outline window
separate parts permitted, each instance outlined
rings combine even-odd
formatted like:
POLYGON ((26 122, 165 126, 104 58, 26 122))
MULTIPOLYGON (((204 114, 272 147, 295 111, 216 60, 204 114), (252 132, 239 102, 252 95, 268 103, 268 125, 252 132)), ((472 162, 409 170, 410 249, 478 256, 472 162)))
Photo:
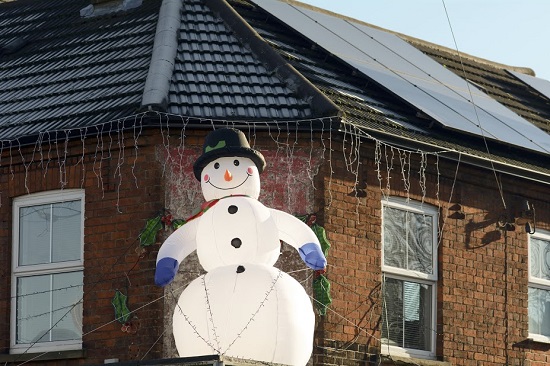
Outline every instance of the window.
POLYGON ((382 240, 383 301, 382 320, 382 352, 389 354, 430 358, 435 356, 436 303, 437 257, 437 211, 431 206, 396 198, 391 198, 382 202, 382 219, 383 223, 382 240))
POLYGON ((550 232, 546 232, 538 230, 535 234, 529 236, 529 277, 528 300, 529 333, 529 337, 535 340, 550 343, 550 232))
POLYGON ((84 195, 82 190, 64 190, 37 194, 16 198, 13 205, 13 229, 12 290, 11 325, 11 353, 55 351, 80 349, 82 342, 82 308, 81 304, 83 292, 83 239, 84 195))

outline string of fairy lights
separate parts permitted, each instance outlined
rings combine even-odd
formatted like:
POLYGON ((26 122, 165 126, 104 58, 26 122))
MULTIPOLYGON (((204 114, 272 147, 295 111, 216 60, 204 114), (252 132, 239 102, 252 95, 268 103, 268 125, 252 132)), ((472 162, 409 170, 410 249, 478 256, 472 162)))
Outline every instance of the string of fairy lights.
MULTIPOLYGON (((45 178, 52 165, 59 171, 59 189, 67 188, 67 158, 69 142, 74 141, 74 131, 79 136, 81 143, 81 156, 77 163, 85 171, 86 157, 90 152, 86 150, 86 142, 93 137, 97 140, 92 159, 92 171, 104 196, 104 161, 116 154, 116 164, 112 177, 116 179, 116 211, 121 214, 120 199, 120 188, 126 183, 139 186, 136 172, 141 137, 150 113, 143 113, 89 127, 40 133, 29 160, 25 154, 18 139, 0 142, 0 158, 7 149, 7 167, 12 181, 15 177, 14 166, 21 164, 24 170, 24 190, 30 194, 28 183, 30 169, 35 162, 39 163, 45 178), (124 131, 128 131, 128 124, 133 132, 133 152, 127 151, 124 131), (130 163, 131 178, 123 175, 123 168, 130 163), (13 163, 16 155, 21 163, 13 163)), ((418 183, 421 194, 420 200, 423 204, 428 194, 427 177, 428 166, 432 164, 436 171, 436 188, 434 194, 439 211, 448 210, 453 197, 463 153, 449 150, 433 152, 403 149, 369 135, 362 129, 352 124, 343 124, 340 133, 343 137, 341 143, 342 159, 347 170, 355 179, 355 187, 361 184, 361 169, 363 159, 369 158, 373 159, 381 196, 387 200, 391 195, 393 173, 398 167, 405 197, 410 200, 413 180, 418 183), (440 155, 455 154, 456 165, 448 199, 440 198, 440 155), (374 142, 374 156, 365 156, 361 154, 366 141, 374 142), (416 178, 412 177, 412 156, 417 156, 419 163, 416 178)), ((287 187, 296 184, 291 168, 298 142, 298 131, 303 132, 303 126, 312 125, 311 120, 278 122, 272 121, 251 122, 247 121, 220 121, 206 119, 198 121, 201 125, 244 127, 254 148, 257 130, 267 131, 275 144, 277 153, 281 152, 287 162, 287 187), (295 132, 293 138, 290 132, 294 126, 295 132)), ((173 165, 182 168, 186 147, 185 142, 185 132, 193 119, 186 117, 157 113, 159 132, 162 138, 166 158, 160 162, 163 176, 173 165), (171 145, 174 129, 179 143, 175 146, 171 145), (178 128, 170 128, 177 117, 180 121, 178 128), (177 154, 171 153, 174 148, 177 154)), ((316 120, 323 126, 318 130, 310 129, 310 143, 306 172, 312 187, 316 189, 314 179, 319 169, 311 163, 318 153, 329 165, 329 175, 327 208, 332 207, 333 199, 331 186, 334 176, 333 164, 334 143, 329 118, 316 120), (319 140, 321 149, 314 146, 315 135, 319 140)), ((328 311, 335 317, 355 328, 358 335, 346 345, 332 351, 346 351, 361 333, 380 343, 384 341, 375 335, 377 329, 370 330, 353 320, 329 307, 328 311)), ((109 270, 99 280, 85 283, 92 291, 96 285, 128 279, 135 265, 122 276, 117 277, 109 276, 109 270)), ((181 287, 168 289, 165 294, 130 311, 134 315, 156 302, 164 300, 166 296, 184 288, 189 283, 184 283, 181 287)), ((441 223, 438 227, 438 247, 441 242, 448 215, 443 213, 441 223)), ((332 278, 330 282, 360 296, 365 296, 349 286, 332 278)), ((38 294, 71 289, 77 286, 68 287, 36 292, 20 295, 19 298, 38 294)), ((66 311, 66 315, 83 302, 82 298, 73 305, 61 307, 52 311, 66 311)), ((116 318, 82 334, 83 338, 115 322, 116 318)), ((142 356, 141 360, 145 359, 154 346, 166 335, 166 328, 142 356)), ((363 202, 356 189, 356 216, 359 221, 359 208, 363 202)), ((506 208, 501 185, 493 167, 497 188, 506 208)), ((126 253, 138 244, 132 242, 112 266, 112 269, 126 253)), ((379 291, 376 306, 384 307, 385 302, 379 291)), ((47 353, 43 352, 17 365, 22 365, 32 361, 47 353)), ((373 306, 365 316, 373 317, 377 309, 373 306)), ((292 196, 287 194, 286 199, 289 206, 294 204, 292 196)), ((28 320, 45 314, 35 314, 18 320, 28 320)), ((267 292, 265 301, 275 285, 276 278, 267 292)), ((222 350, 211 345, 212 349, 223 355, 222 350)), ((85 184, 85 174, 82 174, 81 189, 85 184)), ((430 329, 434 334, 445 336, 435 329, 430 329)), ((0 161, 0 167, 6 166, 5 159, 0 161)), ((24 353, 32 352, 33 343, 24 353)), ((4 195, 0 191, 0 207, 4 195)), ((313 273, 308 276, 302 282, 308 281, 313 273)), ((200 272, 187 273, 198 276, 200 272)), ((4 276, 12 275, 5 270, 4 276)), ((486 143, 487 154, 491 154, 486 143)), ((16 299, 12 295, 9 300, 16 299)), ((249 322, 253 321, 254 313, 249 322)))
MULTIPOLYGON (((44 178, 53 165, 59 170, 59 184, 61 189, 67 188, 67 176, 69 143, 75 134, 80 141, 82 152, 75 165, 84 170, 88 160, 86 156, 91 155, 92 171, 105 196, 103 181, 104 173, 103 162, 108 158, 116 158, 116 166, 111 176, 116 178, 117 195, 116 210, 120 214, 120 189, 125 184, 139 185, 137 175, 140 140, 145 128, 158 128, 161 137, 166 158, 161 162, 163 175, 173 166, 179 166, 181 171, 186 151, 185 134, 193 119, 186 117, 154 112, 159 122, 156 127, 147 125, 145 121, 151 119, 151 111, 91 127, 86 127, 75 130, 50 131, 41 134, 34 145, 30 158, 18 141, 0 141, 0 157, 7 151, 7 157, 0 161, 0 167, 8 168, 12 181, 15 177, 14 166, 21 164, 24 170, 24 189, 29 193, 28 181, 31 165, 37 163, 42 168, 44 178), (125 132, 129 130, 133 132, 131 151, 127 151, 125 132), (95 139, 95 152, 86 151, 91 139, 95 139), (128 179, 123 173, 123 169, 129 166, 131 175, 128 179), (172 127, 174 119, 179 119, 178 128, 172 127), (20 162, 14 162, 14 156, 19 156, 20 162), (172 145, 175 136, 178 145, 172 145)), ((418 183, 423 204, 428 193, 426 177, 429 164, 435 166, 437 192, 433 192, 439 209, 450 206, 461 162, 461 153, 453 151, 458 157, 449 197, 442 204, 439 190, 440 184, 439 157, 451 151, 428 152, 401 148, 371 136, 359 127, 344 123, 340 134, 342 138, 340 148, 345 168, 354 178, 356 187, 362 182, 361 171, 364 159, 373 159, 381 195, 385 200, 390 197, 394 169, 399 168, 398 176, 402 179, 405 196, 409 199, 413 180, 418 183), (362 155, 367 140, 374 143, 374 156, 362 155), (418 156, 417 176, 412 178, 413 156, 418 156)), ((315 120, 287 121, 282 122, 266 121, 261 122, 200 120, 199 124, 217 128, 221 126, 242 128, 246 132, 254 149, 259 132, 266 133, 276 145, 276 154, 280 154, 287 164, 287 185, 294 184, 292 169, 300 134, 304 135, 309 125, 310 145, 306 153, 307 161, 306 174, 313 189, 317 189, 314 182, 319 168, 311 162, 316 158, 320 158, 327 163, 329 169, 327 210, 333 203, 331 185, 335 176, 333 161, 335 148, 331 123, 332 117, 315 120), (315 130, 313 121, 322 127, 315 130)), ((377 329, 369 330, 355 321, 329 307, 329 313, 356 328, 358 334, 364 334, 380 343, 384 341, 373 334, 377 329)), ((92 283, 85 282, 91 292, 97 284, 113 282, 129 278, 131 270, 118 277, 109 276, 110 271, 105 272, 102 278, 92 283)), ((174 295, 174 289, 169 289, 161 296, 130 311, 134 314, 156 302, 161 301, 169 294, 174 295)), ((82 298, 71 306, 65 306, 52 311, 66 311, 65 316, 82 303, 82 298)), ((344 284, 331 278, 331 283, 361 296, 365 296, 344 284)), ((383 308, 383 300, 378 290, 378 303, 370 309, 368 316, 372 318, 377 306, 383 308)), ((84 333, 83 337, 119 320, 114 319, 84 333)), ((363 204, 356 190, 356 215, 359 220, 359 207, 363 204)), ((113 268, 128 251, 137 244, 133 241, 114 264, 113 268)), ((142 357, 142 361, 154 346, 167 334, 163 333, 142 357)), ((444 215, 439 229, 440 239, 448 215, 444 215)), ((47 290, 25 294, 20 296, 31 296, 52 291, 47 290)), ((34 314, 17 320, 28 320, 45 314, 34 314)), ((32 352, 35 343, 31 343, 23 354, 32 352)), ((44 352, 29 360, 21 361, 20 366, 48 352, 44 352)), ((287 194, 287 204, 294 204, 291 197, 287 194)), ((266 300, 275 284, 276 279, 266 294, 266 300)), ((74 288, 70 286, 53 290, 58 291, 74 288)), ((211 345, 213 349, 223 354, 216 345, 211 345)), ((80 182, 82 189, 85 185, 84 176, 80 182)), ((442 335, 435 329, 430 330, 435 334, 442 335)), ((9 300, 14 300, 17 296, 10 296, 9 300)), ((12 274, 5 270, 4 276, 12 274)), ((264 304, 259 304, 258 312, 264 304)), ((251 323, 255 314, 251 314, 251 323)), ((0 205, 2 195, 0 191, 0 205)))

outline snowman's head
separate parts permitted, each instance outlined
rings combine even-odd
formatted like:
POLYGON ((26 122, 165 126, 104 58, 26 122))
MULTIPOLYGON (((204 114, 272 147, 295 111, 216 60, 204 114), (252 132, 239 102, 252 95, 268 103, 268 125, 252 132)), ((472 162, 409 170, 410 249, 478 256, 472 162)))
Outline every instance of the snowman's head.
POLYGON ((201 186, 204 198, 208 201, 221 198, 232 195, 245 195, 258 199, 260 191, 260 181, 258 168, 251 158, 235 156, 233 157, 220 157, 210 162, 202 169, 201 176, 201 186))
POLYGON ((263 155, 257 150, 251 148, 244 133, 234 128, 222 128, 213 131, 208 134, 203 145, 203 153, 198 157, 193 166, 194 175, 200 181, 204 197, 207 201, 232 195, 247 195, 257 199, 260 191, 260 182, 259 175, 264 169, 266 165, 263 155))

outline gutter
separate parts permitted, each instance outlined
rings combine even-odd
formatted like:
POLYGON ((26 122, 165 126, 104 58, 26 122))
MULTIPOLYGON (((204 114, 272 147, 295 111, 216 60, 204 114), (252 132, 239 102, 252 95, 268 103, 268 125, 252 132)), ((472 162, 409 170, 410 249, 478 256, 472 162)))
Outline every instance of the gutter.
POLYGON ((178 36, 181 20, 181 12, 183 5, 181 0, 163 0, 159 13, 151 60, 142 96, 141 107, 142 110, 150 110, 165 111, 167 107, 168 103, 169 90, 176 58, 178 42, 178 36))
POLYGON ((318 89, 291 65, 264 40, 232 7, 224 0, 203 0, 204 4, 208 6, 215 14, 224 21, 229 28, 233 30, 234 34, 244 46, 248 48, 264 65, 268 70, 273 72, 279 79, 283 81, 288 88, 294 92, 301 98, 307 100, 314 113, 314 117, 342 116, 342 112, 327 96, 318 89))

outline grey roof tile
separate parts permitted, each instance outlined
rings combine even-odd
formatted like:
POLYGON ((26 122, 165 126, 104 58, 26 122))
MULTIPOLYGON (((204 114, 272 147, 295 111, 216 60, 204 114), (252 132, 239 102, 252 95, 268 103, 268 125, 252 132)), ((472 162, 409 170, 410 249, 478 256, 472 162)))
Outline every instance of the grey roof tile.
POLYGON ((0 4, 0 45, 17 35, 27 40, 27 44, 16 53, 0 55, 0 139, 16 138, 25 135, 36 135, 40 132, 57 128, 85 127, 104 122, 103 117, 114 119, 126 116, 139 108, 152 47, 153 38, 161 0, 147 0, 138 8, 105 16, 86 19, 80 17, 79 10, 89 4, 89 0, 18 0, 17 2, 0 4))
POLYGON ((170 93, 168 112, 175 114, 225 119, 238 118, 268 119, 289 118, 304 118, 313 115, 308 101, 300 99, 269 71, 255 55, 240 43, 229 28, 219 19, 199 0, 186 0, 181 16, 180 38, 170 93), (263 94, 269 94, 272 98, 266 98, 263 94))

